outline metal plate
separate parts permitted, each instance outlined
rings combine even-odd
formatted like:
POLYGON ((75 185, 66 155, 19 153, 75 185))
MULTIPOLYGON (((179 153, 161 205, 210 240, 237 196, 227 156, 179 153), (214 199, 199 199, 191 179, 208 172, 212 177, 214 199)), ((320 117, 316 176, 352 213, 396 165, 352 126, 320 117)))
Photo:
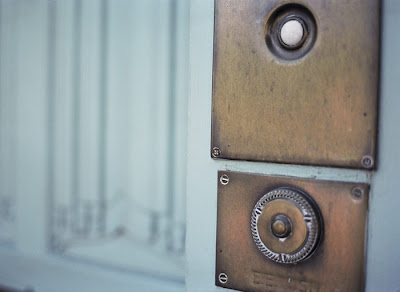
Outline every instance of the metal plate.
POLYGON ((380 0, 351 0, 343 1, 311 0, 303 1, 215 0, 215 11, 213 79, 212 144, 212 157, 220 158, 360 168, 373 168, 375 153, 379 66, 379 30, 380 0), (316 35, 312 48, 303 56, 294 60, 286 60, 275 55, 266 45, 267 21, 281 4, 296 3, 302 5, 315 17, 316 35))
POLYGON ((218 176, 218 210, 215 282, 217 286, 246 291, 364 291, 364 286, 365 250, 366 220, 368 204, 368 185, 363 184, 323 181, 285 177, 277 177, 233 172, 219 171, 218 176), (275 263, 262 254, 258 249, 253 240, 250 228, 250 220, 253 208, 259 199, 265 194, 271 190, 280 187, 293 187, 301 190, 311 195, 321 211, 324 223, 324 233, 320 245, 313 255, 305 261, 294 265, 275 263), (222 175, 226 175, 225 180, 220 179, 222 175))

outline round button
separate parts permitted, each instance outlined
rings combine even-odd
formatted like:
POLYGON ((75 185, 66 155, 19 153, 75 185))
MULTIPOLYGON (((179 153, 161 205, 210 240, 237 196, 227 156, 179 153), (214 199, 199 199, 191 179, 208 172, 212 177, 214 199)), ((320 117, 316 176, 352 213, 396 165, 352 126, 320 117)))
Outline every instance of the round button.
POLYGON ((292 20, 289 20, 283 24, 280 30, 280 38, 281 40, 286 46, 291 47, 295 47, 299 45, 302 41, 304 36, 304 30, 303 26, 299 21, 295 19, 290 19, 292 20))
POLYGON ((288 217, 280 214, 275 217, 271 222, 271 228, 272 232, 276 237, 281 238, 285 238, 289 236, 291 232, 292 225, 288 217))
POLYGON ((277 236, 281 236, 286 233, 286 227, 283 221, 281 220, 276 220, 272 225, 272 230, 277 236))
POLYGON ((253 210, 251 218, 251 232, 254 241, 259 250, 267 257, 272 260, 279 263, 298 263, 310 257, 316 249, 320 241, 323 227, 323 222, 318 207, 309 195, 301 191, 285 187, 281 187, 273 190, 267 193, 258 201, 253 210))

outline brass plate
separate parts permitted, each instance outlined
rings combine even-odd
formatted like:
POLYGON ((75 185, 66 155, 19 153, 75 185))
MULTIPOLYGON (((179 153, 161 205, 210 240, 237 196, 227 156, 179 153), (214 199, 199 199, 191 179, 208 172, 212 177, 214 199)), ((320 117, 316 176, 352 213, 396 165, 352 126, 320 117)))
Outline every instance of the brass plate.
POLYGON ((295 1, 215 0, 212 121, 212 156, 218 158, 332 166, 355 168, 372 168, 375 160, 379 64, 379 30, 380 0, 325 1, 319 0, 295 1), (297 2, 307 8, 315 18, 316 27, 315 42, 307 53, 299 59, 285 60, 273 54, 266 44, 267 20, 279 5, 297 2), (372 164, 363 165, 362 161, 365 156, 372 159, 372 164))
POLYGON ((343 291, 364 291, 364 286, 365 250, 366 222, 369 185, 363 184, 310 180, 287 177, 277 177, 233 172, 221 171, 217 174, 219 179, 225 173, 229 178, 229 183, 224 185, 218 180, 218 211, 216 254, 216 267, 215 282, 217 286, 235 289, 243 291, 343 291), (293 187, 309 194, 314 200, 320 209, 324 223, 324 232, 319 247, 309 259, 294 265, 276 263, 269 259, 260 252, 253 240, 250 228, 250 220, 253 208, 259 199, 269 191, 279 187, 293 187), (219 281, 220 274, 223 281, 228 280, 224 284, 219 281))

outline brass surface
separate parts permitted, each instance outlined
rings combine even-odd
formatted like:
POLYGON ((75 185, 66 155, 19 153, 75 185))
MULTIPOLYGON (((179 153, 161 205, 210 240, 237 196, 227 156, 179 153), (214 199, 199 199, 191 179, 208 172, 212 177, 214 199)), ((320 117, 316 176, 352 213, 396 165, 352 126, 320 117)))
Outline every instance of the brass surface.
POLYGON ((320 241, 323 230, 323 222, 317 205, 308 194, 301 190, 288 187, 280 187, 270 191, 260 198, 254 207, 251 216, 251 231, 253 239, 259 250, 268 258, 278 263, 292 264, 302 262, 312 255, 320 241), (275 218, 280 218, 290 223, 294 230, 288 238, 277 240, 272 231, 266 233, 265 225, 270 225, 275 218))
POLYGON ((263 210, 258 222, 258 228, 260 235, 260 237, 264 244, 274 252, 279 253, 293 253, 301 248, 307 236, 307 228, 303 219, 303 215, 299 208, 289 201, 281 200, 277 200, 268 204, 263 210), (270 226, 275 216, 279 215, 282 214, 290 218, 292 225, 292 230, 291 235, 282 241, 273 234, 270 226))
POLYGON ((211 148, 217 147, 219 151, 213 158, 220 158, 359 168, 369 168, 374 166, 363 163, 364 157, 369 157, 375 162, 379 64, 379 30, 380 0, 354 0, 344 1, 310 0, 305 1, 215 0, 215 11, 213 77, 212 143, 211 148), (290 9, 290 16, 301 6, 314 15, 316 28, 309 32, 315 39, 306 40, 302 48, 286 52, 279 47, 275 53, 267 45, 269 30, 268 22, 276 13, 278 6, 290 3, 298 3, 290 9), (296 51, 301 57, 296 60, 296 51))
MULTIPOLYGON (((233 172, 220 171, 217 178, 226 173, 229 177, 229 185, 218 184, 218 209, 215 282, 218 286, 246 291, 364 291, 364 273, 365 233, 368 204, 368 185, 355 183, 349 183, 300 179, 289 177, 279 177, 233 172), (301 190, 309 194, 318 206, 324 220, 324 233, 319 246, 311 257, 303 262, 295 264, 280 264, 269 259, 260 252, 254 242, 250 228, 250 218, 254 207, 260 198, 270 191, 280 187, 289 187, 301 190), (217 277, 222 273, 226 274, 228 278, 227 282, 222 284, 217 277)), ((296 229, 293 222, 293 233, 296 229)))
POLYGON ((288 217, 284 215, 279 214, 273 218, 272 221, 271 226, 271 230, 276 237, 281 238, 285 238, 291 235, 292 227, 292 225, 288 217))
POLYGON ((277 219, 271 225, 272 230, 275 235, 280 237, 286 234, 288 229, 287 225, 283 220, 277 219))

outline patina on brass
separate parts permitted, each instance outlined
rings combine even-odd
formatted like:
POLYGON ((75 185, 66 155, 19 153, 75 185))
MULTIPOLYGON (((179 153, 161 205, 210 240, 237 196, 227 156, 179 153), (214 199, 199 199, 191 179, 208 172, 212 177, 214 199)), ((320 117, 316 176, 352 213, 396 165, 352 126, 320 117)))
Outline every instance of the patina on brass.
POLYGON ((286 238, 292 234, 292 224, 290 220, 287 216, 281 214, 274 216, 271 221, 271 230, 272 234, 278 238, 286 238))
POLYGON ((261 197, 253 209, 251 217, 251 228, 253 239, 259 249, 265 256, 274 261, 280 263, 292 264, 306 260, 316 249, 321 239, 323 224, 321 216, 317 206, 308 195, 301 191, 291 188, 276 188, 261 197))
MULTIPOLYGON (((307 229, 303 220, 303 216, 300 210, 295 206, 289 202, 283 200, 270 203, 263 211, 263 212, 259 219, 258 228, 262 242, 274 252, 279 253, 292 253, 301 248, 306 238, 307 233, 307 229), (288 225, 293 227, 291 234, 284 237, 286 241, 281 241, 274 236, 273 231, 269 228, 276 214, 286 216, 290 216, 292 219, 288 225)), ((285 235, 287 227, 285 230, 285 235)))
POLYGON ((220 158, 359 168, 373 168, 375 163, 379 65, 379 30, 380 0, 356 0, 344 1, 310 0, 287 1, 271 0, 266 1, 250 0, 215 0, 212 121, 212 149, 219 148, 218 154, 213 158, 220 158), (306 33, 300 47, 293 49, 284 48, 275 34, 288 18, 301 21, 306 33), (365 157, 369 157, 371 163, 365 163, 365 157))
MULTIPOLYGON (((368 185, 363 184, 280 177, 234 172, 219 171, 218 178, 225 174, 229 176, 229 184, 218 184, 218 210, 216 254, 216 285, 243 291, 364 291, 364 274, 365 232, 368 203, 368 185), (287 188, 301 191, 309 195, 318 207, 323 219, 324 231, 318 247, 307 260, 294 264, 277 263, 266 257, 258 248, 253 238, 250 221, 254 207, 265 194, 279 188, 287 188), (220 283, 219 274, 227 275, 226 283, 220 283)), ((285 252, 298 249, 305 237, 304 225, 300 224, 304 219, 304 214, 298 213, 299 208, 284 200, 274 200, 274 205, 270 205, 271 210, 264 210, 266 215, 259 222, 263 240, 273 242, 274 250, 285 252), (270 232, 271 224, 279 220, 286 224, 280 214, 291 219, 291 235, 287 236, 285 241, 280 241, 270 232), (291 246, 284 245, 292 236, 296 236, 295 244, 291 246)))

